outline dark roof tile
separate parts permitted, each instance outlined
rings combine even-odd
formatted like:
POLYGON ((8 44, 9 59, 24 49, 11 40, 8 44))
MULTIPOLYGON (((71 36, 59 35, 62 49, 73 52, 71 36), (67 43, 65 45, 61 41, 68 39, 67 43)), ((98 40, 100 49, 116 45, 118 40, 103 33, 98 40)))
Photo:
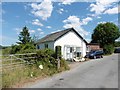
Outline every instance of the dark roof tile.
POLYGON ((71 31, 75 31, 76 34, 87 43, 73 28, 68 28, 68 29, 57 32, 50 34, 44 37, 37 41, 39 42, 36 43, 41 43, 53 41, 57 40, 59 38, 64 35, 68 32, 71 31))

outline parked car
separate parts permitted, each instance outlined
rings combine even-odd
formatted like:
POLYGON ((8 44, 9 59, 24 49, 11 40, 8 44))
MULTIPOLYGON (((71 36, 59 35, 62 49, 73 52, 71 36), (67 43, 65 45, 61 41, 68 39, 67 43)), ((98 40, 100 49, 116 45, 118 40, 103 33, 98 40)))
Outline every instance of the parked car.
POLYGON ((94 59, 99 58, 103 58, 103 51, 101 50, 93 50, 95 51, 91 51, 84 57, 87 58, 94 59))
POLYGON ((120 53, 120 48, 116 48, 114 52, 115 53, 120 53))

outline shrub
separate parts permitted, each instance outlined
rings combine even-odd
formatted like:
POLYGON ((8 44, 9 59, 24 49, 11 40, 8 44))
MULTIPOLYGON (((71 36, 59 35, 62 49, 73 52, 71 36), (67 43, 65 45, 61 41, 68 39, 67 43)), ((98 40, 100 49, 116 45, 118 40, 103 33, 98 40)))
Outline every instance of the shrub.
POLYGON ((66 61, 67 60, 61 59, 60 62, 60 71, 67 70, 69 70, 70 69, 66 61))
POLYGON ((20 44, 22 45, 22 49, 21 50, 31 49, 35 49, 35 46, 33 44, 29 43, 25 44, 20 44))
POLYGON ((11 48, 12 48, 10 52, 10 54, 14 54, 20 51, 22 47, 21 45, 12 45, 11 48))
POLYGON ((44 49, 44 52, 48 54, 50 56, 51 56, 55 58, 55 54, 54 50, 50 49, 44 49))
POLYGON ((2 49, 2 53, 3 55, 10 54, 11 50, 11 48, 9 46, 8 48, 2 49))
POLYGON ((26 50, 21 50, 18 52, 16 53, 18 54, 20 54, 23 53, 21 54, 26 53, 35 53, 37 51, 34 49, 24 49, 26 50))
POLYGON ((114 46, 110 44, 109 45, 105 45, 103 49, 105 54, 112 54, 114 51, 114 46))
POLYGON ((43 49, 45 50, 41 50, 37 51, 37 55, 36 64, 38 66, 41 64, 50 69, 52 68, 56 68, 57 66, 57 60, 53 57, 55 53, 54 52, 53 50, 49 49, 43 49))

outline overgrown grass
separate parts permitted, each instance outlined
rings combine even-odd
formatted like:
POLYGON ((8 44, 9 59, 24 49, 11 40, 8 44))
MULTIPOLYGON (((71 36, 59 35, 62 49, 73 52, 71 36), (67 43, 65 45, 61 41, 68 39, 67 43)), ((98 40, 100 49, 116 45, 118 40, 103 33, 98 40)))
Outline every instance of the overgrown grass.
POLYGON ((44 49, 46 50, 40 50, 36 51, 36 54, 28 56, 22 57, 24 58, 28 58, 24 60, 30 63, 29 64, 27 63, 21 65, 21 63, 19 68, 19 66, 15 67, 12 63, 20 63, 19 62, 19 60, 12 60, 12 62, 8 60, 9 61, 4 61, 6 57, 3 57, 4 60, 3 60, 2 64, 10 64, 11 66, 11 67, 7 69, 6 66, 2 67, 3 68, 2 71, 3 69, 2 76, 2 87, 5 88, 15 87, 19 85, 23 85, 24 83, 31 82, 31 80, 33 81, 37 78, 43 78, 47 76, 52 76, 54 74, 61 72, 65 70, 69 70, 69 68, 65 60, 63 58, 60 63, 60 67, 61 68, 57 69, 57 60, 55 58, 55 53, 54 51, 49 49, 44 49), (40 69, 39 65, 43 65, 43 69, 40 69), (27 57, 36 57, 35 59, 31 59, 27 57), (12 70, 11 68, 12 66, 12 70))
POLYGON ((15 68, 11 70, 10 69, 6 70, 6 69, 3 70, 2 81, 2 87, 5 88, 10 88, 15 87, 17 86, 18 88, 20 84, 21 85, 25 83, 33 81, 38 78, 43 78, 47 76, 52 76, 52 75, 60 72, 66 70, 70 69, 69 68, 66 62, 67 61, 61 60, 61 66, 59 70, 56 68, 48 68, 47 66, 43 66, 44 68, 42 70, 34 65, 30 66, 28 65, 21 67, 15 68))

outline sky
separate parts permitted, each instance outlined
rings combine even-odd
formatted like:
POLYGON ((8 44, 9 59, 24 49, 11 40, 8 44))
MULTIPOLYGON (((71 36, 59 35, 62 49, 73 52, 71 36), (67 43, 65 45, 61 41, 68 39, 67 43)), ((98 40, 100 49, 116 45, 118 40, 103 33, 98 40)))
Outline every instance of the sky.
POLYGON ((58 1, 48 0, 41 0, 41 2, 36 1, 32 2, 7 2, 7 1, 0 3, 0 18, 1 16, 0 22, 2 22, 2 26, 1 24, 0 27, 2 30, 0 38, 0 45, 9 46, 18 42, 18 36, 24 26, 27 26, 29 30, 31 37, 35 36, 34 35, 39 39, 49 34, 69 28, 73 27, 87 42, 90 42, 91 40, 91 33, 92 35, 94 29, 99 23, 112 22, 118 26, 119 25, 118 20, 118 14, 120 13, 118 10, 119 5, 118 0, 96 0, 93 2, 88 1, 86 0, 82 0, 82 2, 77 0, 59 0, 59 3, 58 1))

